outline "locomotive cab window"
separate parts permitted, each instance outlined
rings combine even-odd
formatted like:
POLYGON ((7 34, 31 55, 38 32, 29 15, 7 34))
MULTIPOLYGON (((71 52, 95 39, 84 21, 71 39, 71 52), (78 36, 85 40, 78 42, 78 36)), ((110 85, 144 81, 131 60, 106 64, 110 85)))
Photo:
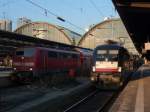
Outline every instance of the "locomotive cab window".
POLYGON ((103 61, 104 61, 107 56, 108 53, 107 50, 97 50, 96 60, 103 61))
POLYGON ((107 50, 99 50, 98 49, 97 54, 106 54, 107 52, 107 50))
POLYGON ((112 61, 117 61, 118 59, 118 50, 109 50, 109 60, 112 61))
POLYGON ((103 61, 107 60, 110 61, 117 61, 118 59, 118 52, 120 51, 116 50, 99 50, 97 51, 96 60, 103 61))
POLYGON ((31 57, 32 56, 35 54, 35 49, 33 48, 24 48, 24 49, 16 51, 16 55, 19 56, 31 57))

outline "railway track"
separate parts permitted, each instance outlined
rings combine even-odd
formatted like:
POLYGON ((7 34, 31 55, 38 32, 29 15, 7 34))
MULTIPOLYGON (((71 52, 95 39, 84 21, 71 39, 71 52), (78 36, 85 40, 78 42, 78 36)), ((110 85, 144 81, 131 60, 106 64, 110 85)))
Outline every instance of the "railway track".
POLYGON ((108 90, 101 91, 103 90, 95 90, 95 91, 91 93, 87 96, 81 100, 71 106, 65 110, 63 111, 66 112, 105 112, 109 111, 109 109, 112 105, 113 103, 120 93, 124 88, 127 84, 130 79, 130 78, 132 74, 131 72, 131 75, 127 78, 127 82, 126 80, 125 82, 122 87, 121 87, 117 90, 116 91, 110 90, 106 91, 108 90))
POLYGON ((78 102, 74 104, 65 110, 64 112, 103 112, 106 108, 106 107, 110 106, 110 103, 113 99, 116 94, 116 92, 112 91, 101 91, 97 90, 93 92, 89 94, 89 95, 78 102))

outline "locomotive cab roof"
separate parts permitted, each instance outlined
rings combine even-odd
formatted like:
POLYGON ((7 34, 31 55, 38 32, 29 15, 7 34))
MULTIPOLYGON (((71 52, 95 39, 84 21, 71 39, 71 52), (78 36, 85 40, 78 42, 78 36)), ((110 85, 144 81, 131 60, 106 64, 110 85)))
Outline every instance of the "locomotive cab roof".
POLYGON ((98 50, 106 50, 104 49, 108 50, 106 49, 117 50, 122 50, 126 52, 128 53, 126 54, 129 54, 128 50, 124 47, 120 45, 116 44, 105 44, 103 45, 99 45, 94 49, 94 53, 98 50))
POLYGON ((122 46, 117 44, 103 44, 105 45, 100 45, 95 48, 96 49, 119 49, 123 48, 126 49, 122 46))

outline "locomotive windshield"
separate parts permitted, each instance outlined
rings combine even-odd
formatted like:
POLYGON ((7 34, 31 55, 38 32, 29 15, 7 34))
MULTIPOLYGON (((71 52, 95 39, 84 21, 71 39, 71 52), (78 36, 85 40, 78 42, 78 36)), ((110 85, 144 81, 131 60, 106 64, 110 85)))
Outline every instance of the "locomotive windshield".
POLYGON ((97 50, 96 59, 98 61, 107 61, 105 60, 110 61, 117 61, 118 59, 118 50, 97 50))
POLYGON ((30 57, 34 55, 35 51, 35 49, 33 48, 26 48, 18 50, 17 49, 16 54, 17 56, 21 56, 30 57))

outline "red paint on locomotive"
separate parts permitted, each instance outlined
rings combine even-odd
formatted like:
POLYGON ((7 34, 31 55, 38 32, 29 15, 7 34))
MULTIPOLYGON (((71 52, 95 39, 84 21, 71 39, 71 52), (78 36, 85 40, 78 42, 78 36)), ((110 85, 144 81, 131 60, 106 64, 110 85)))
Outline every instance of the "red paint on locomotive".
POLYGON ((118 73, 118 71, 119 73, 118 68, 107 68, 109 69, 105 68, 97 68, 96 67, 95 72, 100 72, 104 73, 102 72, 109 73, 118 73))

